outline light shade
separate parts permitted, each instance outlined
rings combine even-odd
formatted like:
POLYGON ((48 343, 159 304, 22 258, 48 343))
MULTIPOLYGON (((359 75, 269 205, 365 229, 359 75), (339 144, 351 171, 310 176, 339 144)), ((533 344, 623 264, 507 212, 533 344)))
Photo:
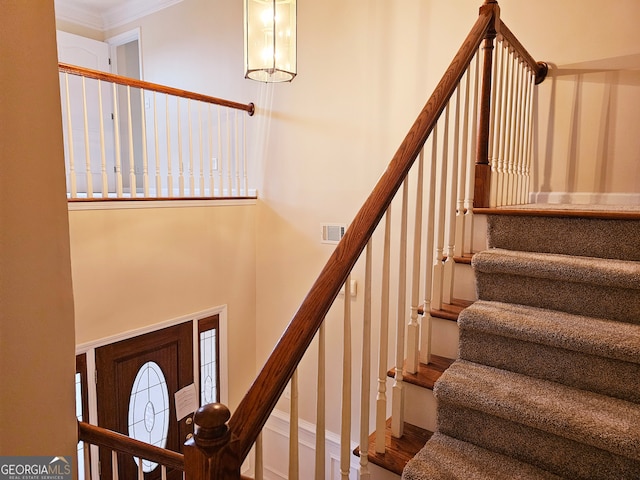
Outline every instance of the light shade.
POLYGON ((245 0, 245 78, 266 82, 284 82, 293 80, 297 73, 296 56, 296 0, 245 0))

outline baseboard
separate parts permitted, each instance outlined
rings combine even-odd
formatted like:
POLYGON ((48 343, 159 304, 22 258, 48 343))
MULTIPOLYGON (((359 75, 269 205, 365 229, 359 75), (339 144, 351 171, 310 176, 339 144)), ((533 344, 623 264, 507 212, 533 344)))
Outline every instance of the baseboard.
MULTIPOLYGON (((284 480, 288 479, 289 437, 289 414, 275 409, 263 429, 264 480, 284 480)), ((314 478, 316 433, 314 424, 299 419, 298 424, 300 478, 314 478)), ((340 436, 328 430, 325 435, 325 471, 327 479, 341 479, 340 468, 340 436)), ((352 454, 350 454, 350 478, 358 478, 359 459, 352 454)), ((356 447, 355 443, 350 446, 350 452, 356 447)))
POLYGON ((606 193, 584 192, 533 192, 529 195, 531 203, 571 204, 582 205, 640 205, 640 193, 606 193))

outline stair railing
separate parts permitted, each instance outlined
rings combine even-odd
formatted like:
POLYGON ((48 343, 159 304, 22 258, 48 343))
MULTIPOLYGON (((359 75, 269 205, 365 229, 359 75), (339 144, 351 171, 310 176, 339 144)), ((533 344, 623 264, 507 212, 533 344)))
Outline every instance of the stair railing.
POLYGON ((112 74, 61 63, 59 65, 68 196, 72 200, 88 199, 185 198, 247 197, 256 195, 250 192, 246 134, 246 113, 253 115, 255 105, 240 103, 112 74))
POLYGON ((532 85, 544 79, 545 67, 536 63, 501 21, 496 0, 485 0, 475 24, 374 188, 345 233, 244 398, 233 414, 222 404, 203 405, 194 415, 194 435, 184 445, 184 465, 186 479, 238 479, 243 461, 256 443, 256 479, 262 478, 262 456, 259 435, 290 380, 291 416, 289 480, 299 478, 296 368, 317 335, 318 356, 315 479, 325 479, 325 467, 325 320, 343 321, 343 375, 340 477, 350 478, 352 441, 355 434, 360 446, 359 477, 369 479, 369 457, 385 452, 385 427, 389 423, 392 436, 402 437, 404 426, 405 373, 414 373, 420 363, 429 363, 432 351, 431 330, 437 327, 435 312, 443 311, 456 300, 452 290, 455 256, 472 250, 473 206, 488 206, 493 202, 519 202, 526 197, 531 140, 532 85), (351 277, 364 273, 364 303, 362 311, 353 312, 350 295, 351 277), (360 431, 352 435, 352 378, 361 378, 360 431), (362 322, 362 360, 352 358, 353 326, 362 322), (388 366, 396 367, 390 396, 386 394, 388 366), (375 442, 370 449, 368 432, 375 428, 375 442), (377 368, 370 367, 377 351, 377 368), (496 53, 493 42, 497 38, 499 46, 496 53), (375 413, 371 413, 370 404, 375 403, 375 413), (374 344, 374 333, 379 331, 379 337, 374 344), (396 335, 388 336, 393 325, 396 335))
MULTIPOLYGON (((392 391, 391 426, 393 436, 403 436, 403 369, 414 372, 418 362, 428 363, 430 355, 431 311, 452 302, 453 256, 469 249, 473 205, 487 207, 490 203, 520 202, 526 198, 531 142, 532 85, 544 79, 545 66, 536 63, 500 20, 497 1, 485 0, 476 23, 388 166, 342 238, 251 387, 233 414, 203 407, 195 416, 196 434, 185 446, 186 465, 208 465, 193 478, 238 478, 240 465, 253 445, 314 337, 319 333, 317 441, 324 442, 324 323, 340 291, 344 285, 343 312, 344 331, 341 454, 340 476, 349 479, 351 442, 352 311, 349 293, 351 272, 364 268, 363 352, 360 445, 360 478, 368 478, 369 399, 376 397, 376 452, 384 452, 385 420, 389 407, 386 397, 387 350, 389 317, 396 316, 395 375, 392 391), (374 349, 371 342, 372 300, 380 297, 380 345, 374 349), (372 282, 373 244, 382 241, 380 286, 372 282), (380 351, 376 392, 369 390, 372 351, 380 351), (413 249, 409 263, 409 236, 413 229, 413 249), (398 240, 392 240, 391 231, 399 224, 398 240), (399 220, 391 219, 391 209, 399 209, 399 220), (493 42, 497 36, 499 44, 496 62, 493 42), (390 311, 394 299, 398 303, 395 315, 390 311), (409 211, 414 213, 413 225, 409 227, 409 211), (417 172, 409 172, 417 159, 417 172), (384 228, 377 229, 384 216, 384 228), (475 163, 470 157, 475 150, 475 163)), ((324 478, 324 448, 316 444, 316 478, 324 478)), ((291 444, 289 479, 297 478, 297 443, 291 444)), ((291 411, 295 417, 297 392, 291 390, 291 411)), ((296 438, 296 418, 292 418, 292 437, 296 438)))
MULTIPOLYGON (((184 471, 184 456, 180 453, 154 446, 131 438, 125 435, 83 422, 78 422, 78 440, 93 445, 108 449, 112 452, 111 459, 112 479, 117 480, 119 476, 118 463, 119 459, 118 454, 126 454, 137 458, 137 480, 144 480, 145 476, 143 469, 143 460, 154 462, 160 466, 161 478, 166 480, 167 474, 170 470, 184 471)), ((90 462, 84 461, 84 471, 78 473, 79 478, 92 479, 91 473, 90 462)))

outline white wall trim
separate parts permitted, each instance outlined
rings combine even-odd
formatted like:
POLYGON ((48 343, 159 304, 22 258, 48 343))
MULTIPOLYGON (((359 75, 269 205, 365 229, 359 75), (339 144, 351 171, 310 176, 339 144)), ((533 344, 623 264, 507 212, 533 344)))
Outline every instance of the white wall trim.
POLYGON ((530 203, 537 203, 566 204, 587 205, 640 205, 640 193, 605 193, 583 192, 530 192, 530 203))
MULTIPOLYGON (((274 444, 280 442, 287 446, 287 450, 279 451, 277 456, 265 456, 264 467, 264 480, 274 479, 287 480, 288 474, 289 414, 280 410, 275 409, 267 421, 263 430, 263 445, 270 441, 274 444)), ((315 465, 315 451, 316 425, 299 418, 298 423, 300 465, 315 465)), ((326 473, 328 479, 340 479, 340 436, 333 432, 325 431, 325 445, 327 458, 325 459, 326 473)), ((357 478, 359 469, 359 458, 352 454, 350 460, 350 478, 357 478)), ((351 442, 350 451, 357 447, 355 443, 351 442)))
POLYGON ((220 207, 237 206, 256 205, 256 198, 250 198, 246 199, 204 199, 182 200, 152 200, 136 201, 132 200, 102 201, 96 201, 68 202, 68 211, 101 210, 138 209, 161 208, 207 207, 220 207))

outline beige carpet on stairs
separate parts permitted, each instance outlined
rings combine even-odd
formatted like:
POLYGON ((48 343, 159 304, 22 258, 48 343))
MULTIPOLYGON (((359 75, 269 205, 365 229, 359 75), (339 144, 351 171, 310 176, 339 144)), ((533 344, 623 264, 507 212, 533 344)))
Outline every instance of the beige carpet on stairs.
POLYGON ((438 401, 437 432, 418 455, 407 464, 402 478, 409 480, 446 479, 536 479, 540 478, 640 480, 640 220, 587 218, 558 219, 555 214, 548 217, 516 217, 489 215, 489 250, 476 255, 473 260, 479 301, 460 315, 460 358, 446 371, 433 389, 438 401))

